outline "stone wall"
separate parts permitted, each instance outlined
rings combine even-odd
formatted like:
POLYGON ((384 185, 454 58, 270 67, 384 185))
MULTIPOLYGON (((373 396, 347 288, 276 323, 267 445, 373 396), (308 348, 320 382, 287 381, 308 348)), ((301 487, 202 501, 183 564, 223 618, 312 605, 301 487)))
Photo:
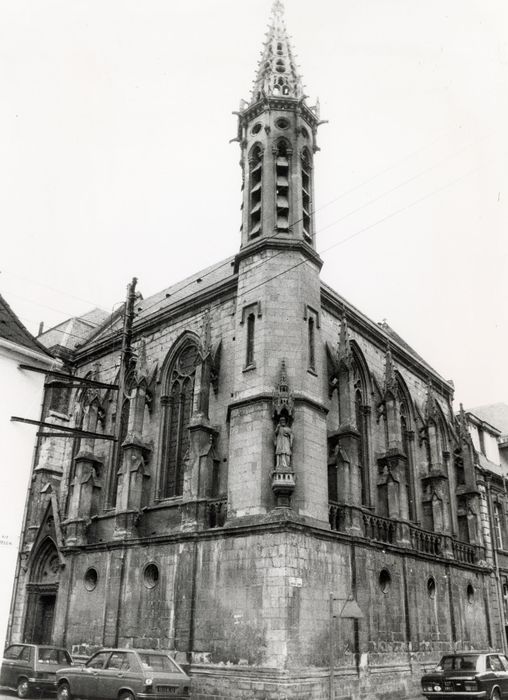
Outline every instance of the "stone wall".
POLYGON ((301 528, 297 523, 282 522, 203 533, 202 537, 183 537, 164 542, 139 542, 107 549, 98 547, 68 555, 59 614, 60 639, 71 649, 91 651, 102 645, 112 645, 172 649, 182 661, 192 650, 193 697, 204 700, 234 698, 325 698, 327 693, 330 642, 329 593, 337 597, 335 612, 352 591, 365 617, 359 621, 334 619, 333 626, 337 698, 410 698, 424 667, 436 662, 444 650, 491 647, 486 617, 489 602, 488 575, 441 560, 416 556, 393 547, 368 546, 360 540, 350 542, 325 530, 301 528), (92 565, 99 573, 96 589, 88 591, 83 577, 92 565), (152 563, 158 567, 158 581, 146 581, 145 568, 152 563), (390 581, 381 587, 380 571, 389 571, 390 581), (374 695, 381 676, 383 691, 374 695), (436 585, 432 591, 427 584, 431 577, 436 585), (466 588, 471 584, 474 590, 470 597, 466 588))

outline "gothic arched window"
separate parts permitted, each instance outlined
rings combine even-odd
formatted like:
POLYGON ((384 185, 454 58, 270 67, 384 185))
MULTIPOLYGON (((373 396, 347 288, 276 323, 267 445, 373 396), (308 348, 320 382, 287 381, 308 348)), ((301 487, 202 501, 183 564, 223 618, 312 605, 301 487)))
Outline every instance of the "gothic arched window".
POLYGON ((186 343, 176 355, 166 375, 166 380, 162 399, 163 409, 162 462, 161 483, 161 496, 165 498, 181 495, 183 491, 184 462, 188 454, 190 443, 188 427, 192 413, 195 371, 198 357, 197 347, 192 343, 186 343))

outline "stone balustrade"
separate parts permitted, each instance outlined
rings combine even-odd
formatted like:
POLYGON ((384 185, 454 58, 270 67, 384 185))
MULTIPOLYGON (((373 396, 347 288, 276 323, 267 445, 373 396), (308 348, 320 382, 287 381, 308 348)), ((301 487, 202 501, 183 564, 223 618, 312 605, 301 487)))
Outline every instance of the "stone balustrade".
POLYGON ((383 517, 361 508, 335 502, 329 502, 329 521, 331 530, 353 534, 351 524, 356 523, 360 528, 360 536, 373 541, 396 545, 408 548, 420 553, 443 557, 470 564, 481 564, 485 562, 485 547, 455 540, 451 536, 426 530, 406 521, 402 521, 383 517))
POLYGON ((226 496, 208 501, 207 506, 207 519, 209 528, 223 527, 227 516, 227 499, 226 496))

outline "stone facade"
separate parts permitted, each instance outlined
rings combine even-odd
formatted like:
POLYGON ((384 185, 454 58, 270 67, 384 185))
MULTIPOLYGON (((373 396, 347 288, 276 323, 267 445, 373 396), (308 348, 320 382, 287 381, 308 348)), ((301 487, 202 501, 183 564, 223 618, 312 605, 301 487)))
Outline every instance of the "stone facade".
POLYGON ((251 102, 240 107, 238 132, 244 182, 240 253, 146 300, 138 298, 131 284, 124 312, 109 319, 69 360, 68 371, 87 382, 67 388, 48 388, 47 415, 53 424, 78 428, 74 439, 47 436, 39 440, 16 590, 10 638, 61 643, 82 656, 105 644, 168 649, 189 665, 194 699, 329 698, 331 655, 336 698, 418 698, 420 671, 446 650, 501 646, 502 630, 491 610, 496 596, 482 524, 481 493, 476 477, 473 446, 452 413, 453 389, 385 324, 375 324, 319 280, 321 261, 314 248, 312 162, 317 149, 318 108, 307 107, 287 37, 280 2, 276 2, 251 102), (342 605, 351 596, 359 603, 363 619, 339 618, 342 605))

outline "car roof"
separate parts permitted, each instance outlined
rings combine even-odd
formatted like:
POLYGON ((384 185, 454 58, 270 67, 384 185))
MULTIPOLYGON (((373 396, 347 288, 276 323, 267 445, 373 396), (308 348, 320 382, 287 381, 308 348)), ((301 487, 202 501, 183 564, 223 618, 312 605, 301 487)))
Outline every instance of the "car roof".
POLYGON ((503 652, 493 651, 465 651, 463 652, 456 652, 444 653, 443 656, 453 657, 458 656, 456 657, 469 656, 492 655, 504 654, 503 652))
POLYGON ((141 648, 117 648, 103 647, 105 648, 98 649, 97 652, 101 652, 118 651, 127 652, 148 653, 152 653, 165 655, 169 655, 171 651, 149 649, 141 648))

